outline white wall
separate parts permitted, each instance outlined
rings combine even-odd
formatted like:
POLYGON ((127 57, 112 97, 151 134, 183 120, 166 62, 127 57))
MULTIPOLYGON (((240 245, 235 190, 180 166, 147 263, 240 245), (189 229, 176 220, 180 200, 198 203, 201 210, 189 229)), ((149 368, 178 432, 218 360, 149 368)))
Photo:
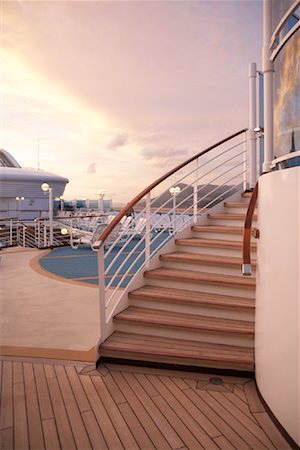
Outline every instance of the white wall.
POLYGON ((256 307, 255 355, 257 384, 264 399, 274 414, 293 439, 300 445, 300 395, 299 391, 300 377, 300 348, 299 318, 300 288, 299 282, 300 271, 300 167, 295 167, 266 174, 261 177, 259 183, 258 210, 260 237, 258 241, 258 257, 256 307))

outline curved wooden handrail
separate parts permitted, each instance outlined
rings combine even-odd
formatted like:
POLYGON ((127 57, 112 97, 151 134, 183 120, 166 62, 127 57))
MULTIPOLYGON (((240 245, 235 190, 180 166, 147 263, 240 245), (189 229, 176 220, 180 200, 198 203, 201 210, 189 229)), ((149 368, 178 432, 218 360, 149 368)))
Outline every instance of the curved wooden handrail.
POLYGON ((115 217, 109 225, 104 229, 102 233, 97 240, 94 245, 95 248, 102 245, 115 227, 116 227, 122 218, 146 195, 153 189, 167 178, 175 173, 181 169, 188 164, 222 144, 234 138, 247 131, 247 128, 239 131, 225 138, 213 145, 198 153, 192 157, 177 166, 159 178, 147 187, 142 191, 135 197, 125 206, 121 210, 115 217))
POLYGON ((243 235, 243 243, 242 256, 243 260, 242 267, 242 271, 243 275, 247 276, 251 276, 251 250, 250 246, 251 236, 251 229, 253 217, 254 212, 258 196, 258 182, 257 182, 253 191, 248 208, 245 220, 243 235))

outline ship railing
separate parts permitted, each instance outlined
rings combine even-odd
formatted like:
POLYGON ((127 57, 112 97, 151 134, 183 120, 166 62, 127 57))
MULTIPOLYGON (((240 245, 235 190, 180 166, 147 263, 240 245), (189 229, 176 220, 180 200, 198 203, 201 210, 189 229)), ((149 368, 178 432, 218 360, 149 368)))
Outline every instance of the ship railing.
POLYGON ((10 247, 18 245, 17 240, 17 221, 18 221, 17 217, 3 217, 1 218, 0 219, 0 248, 10 247))
POLYGON ((94 244, 94 248, 98 250, 99 292, 100 298, 100 323, 101 331, 100 342, 104 341, 113 331, 112 317, 127 306, 127 294, 131 284, 145 270, 149 269, 151 259, 160 252, 165 245, 189 225, 196 224, 199 218, 212 207, 237 191, 245 190, 249 179, 247 157, 247 130, 243 129, 198 153, 165 174, 142 191, 119 212, 98 237, 94 244), (132 219, 129 227, 122 227, 122 221, 124 217, 130 215, 132 219), (137 224, 141 218, 145 219, 143 230, 137 229, 137 224))

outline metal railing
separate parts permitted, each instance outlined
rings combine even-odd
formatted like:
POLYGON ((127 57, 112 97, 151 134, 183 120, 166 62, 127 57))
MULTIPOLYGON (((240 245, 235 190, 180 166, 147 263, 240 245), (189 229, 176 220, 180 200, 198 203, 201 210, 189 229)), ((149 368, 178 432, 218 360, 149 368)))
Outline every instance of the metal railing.
POLYGON ((125 299, 129 282, 134 280, 142 270, 149 268, 151 258, 155 255, 173 238, 188 225, 197 223, 198 218, 210 208, 234 193, 246 188, 247 172, 246 150, 247 130, 243 129, 190 158, 170 171, 146 188, 124 207, 104 230, 93 246, 98 249, 98 257, 100 308, 101 342, 109 336, 112 325, 112 319, 121 301, 125 299), (139 211, 132 214, 133 208, 139 211), (131 213, 131 218, 124 219, 131 213))

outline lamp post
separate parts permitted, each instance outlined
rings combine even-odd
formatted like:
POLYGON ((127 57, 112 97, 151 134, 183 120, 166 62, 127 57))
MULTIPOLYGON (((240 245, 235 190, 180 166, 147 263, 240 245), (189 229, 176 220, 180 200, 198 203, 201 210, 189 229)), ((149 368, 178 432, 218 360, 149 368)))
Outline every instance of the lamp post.
POLYGON ((171 187, 169 190, 170 193, 173 198, 173 233, 175 233, 175 229, 176 213, 176 196, 181 192, 181 188, 178 186, 174 186, 176 187, 171 187))
POLYGON ((100 214, 103 214, 104 212, 103 203, 103 199, 105 195, 106 191, 105 189, 101 189, 99 190, 98 191, 98 209, 100 214))
POLYGON ((64 209, 64 200, 63 196, 61 196, 59 197, 60 201, 60 210, 63 211, 64 209))
POLYGON ((41 186, 41 188, 45 194, 49 193, 49 243, 50 247, 53 246, 53 196, 52 187, 47 183, 43 183, 41 186))
POLYGON ((20 220, 21 216, 21 201, 24 200, 24 196, 18 196, 17 195, 16 200, 18 203, 18 220, 20 220))

